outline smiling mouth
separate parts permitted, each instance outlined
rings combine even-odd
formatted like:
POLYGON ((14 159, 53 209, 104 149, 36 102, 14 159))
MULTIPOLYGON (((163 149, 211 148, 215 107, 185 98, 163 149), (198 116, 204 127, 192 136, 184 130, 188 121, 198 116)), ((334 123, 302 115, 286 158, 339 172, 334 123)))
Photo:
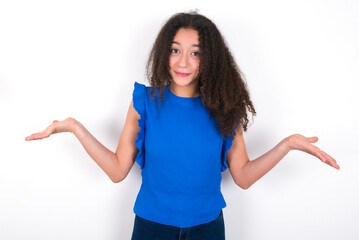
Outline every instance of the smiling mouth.
POLYGON ((181 77, 185 77, 191 74, 189 73, 185 73, 175 72, 176 74, 177 75, 181 77))

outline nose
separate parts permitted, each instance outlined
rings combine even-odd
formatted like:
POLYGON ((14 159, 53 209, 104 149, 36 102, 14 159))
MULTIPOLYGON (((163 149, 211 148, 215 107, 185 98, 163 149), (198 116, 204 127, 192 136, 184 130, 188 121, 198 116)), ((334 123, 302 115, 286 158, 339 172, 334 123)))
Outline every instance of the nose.
POLYGON ((185 67, 189 64, 188 63, 189 58, 186 53, 182 54, 181 53, 179 60, 179 66, 181 67, 185 67))

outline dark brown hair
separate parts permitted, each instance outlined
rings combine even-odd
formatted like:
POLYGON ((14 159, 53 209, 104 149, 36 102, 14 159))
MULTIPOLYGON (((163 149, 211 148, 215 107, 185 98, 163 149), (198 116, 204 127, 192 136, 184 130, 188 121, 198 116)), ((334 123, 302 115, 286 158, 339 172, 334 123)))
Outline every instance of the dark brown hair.
POLYGON ((221 34, 213 22, 204 16, 194 12, 189 13, 178 13, 172 16, 164 25, 159 33, 151 51, 146 67, 146 72, 151 88, 151 94, 152 98, 157 95, 153 89, 159 89, 160 98, 158 102, 162 101, 164 88, 171 83, 171 76, 169 70, 170 47, 175 35, 180 28, 193 29, 197 31, 199 36, 200 54, 200 61, 198 77, 198 85, 203 105, 205 106, 211 116, 215 118, 218 124, 218 128, 222 136, 234 137, 234 131, 239 123, 245 132, 249 121, 247 111, 251 112, 255 116, 256 112, 250 98, 248 90, 242 74, 232 56, 221 34))

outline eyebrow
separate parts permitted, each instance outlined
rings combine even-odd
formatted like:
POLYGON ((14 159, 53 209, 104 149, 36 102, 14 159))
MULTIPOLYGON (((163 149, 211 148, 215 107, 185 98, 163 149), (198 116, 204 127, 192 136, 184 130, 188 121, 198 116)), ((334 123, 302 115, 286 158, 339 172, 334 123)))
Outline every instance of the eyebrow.
MULTIPOLYGON (((170 44, 174 44, 181 45, 181 44, 175 41, 174 41, 170 44)), ((201 47, 197 44, 192 44, 193 47, 201 47)))

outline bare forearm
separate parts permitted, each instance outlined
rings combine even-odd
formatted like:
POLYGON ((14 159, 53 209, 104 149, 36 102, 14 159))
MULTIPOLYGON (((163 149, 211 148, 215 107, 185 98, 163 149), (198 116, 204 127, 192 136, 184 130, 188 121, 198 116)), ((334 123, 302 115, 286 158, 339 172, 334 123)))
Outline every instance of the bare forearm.
POLYGON ((109 177, 113 182, 118 182, 120 178, 119 173, 120 173, 119 168, 119 161, 115 153, 109 150, 96 139, 80 122, 76 121, 74 125, 73 132, 92 159, 94 160, 109 177))
POLYGON ((243 166, 243 170, 241 176, 244 188, 246 189, 250 187, 254 183, 262 177, 274 167, 290 150, 287 138, 282 140, 282 141, 269 151, 263 155, 254 160, 248 162, 243 166))

